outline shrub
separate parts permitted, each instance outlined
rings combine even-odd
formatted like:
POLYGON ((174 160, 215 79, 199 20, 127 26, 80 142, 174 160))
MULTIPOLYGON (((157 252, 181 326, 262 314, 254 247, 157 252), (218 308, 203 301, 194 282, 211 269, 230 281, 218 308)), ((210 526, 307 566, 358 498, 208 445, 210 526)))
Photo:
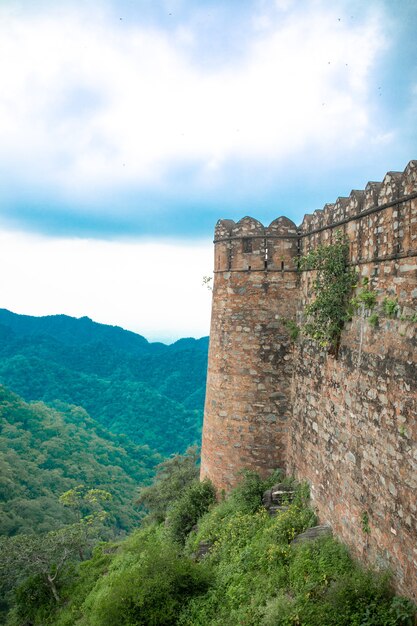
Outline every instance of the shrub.
POLYGON ((352 563, 346 547, 335 541, 332 537, 310 541, 294 546, 292 559, 289 569, 289 583, 291 588, 297 592, 310 593, 317 590, 319 588, 328 586, 330 582, 351 569, 352 563))
POLYGON ((26 579, 14 592, 15 600, 13 609, 9 615, 8 622, 9 626, 33 623, 38 620, 41 622, 46 618, 54 611, 56 603, 50 590, 40 575, 36 575, 26 579))
POLYGON ((170 626, 176 624, 180 610, 184 608, 188 600, 195 595, 206 591, 210 581, 210 574, 207 567, 181 555, 179 548, 167 539, 160 528, 150 533, 137 533, 132 541, 127 541, 127 545, 121 554, 117 556, 111 566, 107 575, 101 579, 83 605, 89 626, 161 626, 170 626))
POLYGON ((180 498, 183 492, 198 478, 199 472, 197 465, 199 454, 197 446, 188 447, 184 455, 174 455, 157 466, 157 472, 151 485, 140 490, 137 504, 148 513, 146 520, 149 524, 155 522, 159 523, 164 521, 166 517, 168 509, 176 499, 180 498))
POLYGON ((166 522, 170 535, 173 540, 183 544, 187 536, 196 524, 199 518, 208 511, 210 506, 214 503, 216 498, 215 489, 210 480, 206 479, 204 481, 193 483, 186 491, 174 504, 167 514, 166 522))
POLYGON ((263 617, 261 622, 262 626, 289 626, 295 623, 291 618, 294 613, 294 598, 285 593, 281 592, 274 598, 270 600, 263 611, 263 617))
POLYGON ((389 317, 393 317, 397 314, 399 307, 396 299, 391 299, 387 297, 385 297, 383 301, 383 309, 385 314, 389 317))
POLYGON ((265 490, 273 486, 277 482, 283 479, 283 472, 277 468, 267 479, 262 479, 256 472, 249 470, 243 470, 240 474, 242 479, 229 496, 231 501, 235 504, 236 508, 243 512, 252 513, 256 511, 262 504, 262 498, 265 490))
POLYGON ((356 295, 356 303, 363 304, 365 308, 370 310, 374 308, 376 304, 377 297, 375 292, 369 289, 363 289, 356 295))

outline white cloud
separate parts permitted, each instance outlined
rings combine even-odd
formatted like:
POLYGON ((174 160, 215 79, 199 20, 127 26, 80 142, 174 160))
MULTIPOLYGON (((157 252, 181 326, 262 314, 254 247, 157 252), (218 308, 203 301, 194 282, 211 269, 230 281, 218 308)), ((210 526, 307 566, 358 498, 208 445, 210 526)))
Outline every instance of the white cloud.
POLYGON ((171 341, 184 336, 200 337, 209 333, 210 306, 211 302, 210 292, 202 286, 202 277, 211 272, 212 258, 212 245, 206 243, 187 245, 181 242, 167 244, 67 239, 54 239, 9 231, 0 231, 0 291, 1 297, 0 306, 21 314, 42 315, 63 313, 77 317, 86 315, 99 322, 116 325, 138 332, 150 339, 171 341))
MULTIPOLYGON (((165 30, 125 23, 109 13, 78 9, 57 9, 35 15, 0 13, 0 160, 17 178, 39 180, 45 177, 67 190, 127 183, 157 184, 171 164, 197 162, 212 182, 214 172, 230 159, 272 158, 278 163, 306 148, 335 152, 358 146, 373 126, 369 111, 368 80, 374 63, 385 44, 377 14, 367 17, 357 25, 338 19, 339 11, 312 2, 311 9, 289 11, 284 21, 272 12, 255 18, 257 25, 240 58, 208 69, 190 55, 198 35, 185 26, 172 34, 165 30), (268 28, 260 34, 259 25, 263 19, 268 28)), ((291 2, 279 0, 277 6, 290 10, 291 2)))

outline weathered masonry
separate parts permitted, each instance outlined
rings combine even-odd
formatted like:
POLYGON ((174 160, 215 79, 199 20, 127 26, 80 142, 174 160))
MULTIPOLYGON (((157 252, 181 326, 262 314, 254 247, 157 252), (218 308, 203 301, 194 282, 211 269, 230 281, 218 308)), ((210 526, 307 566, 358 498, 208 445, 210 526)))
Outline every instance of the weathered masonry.
POLYGON ((252 468, 264 474, 279 466, 310 483, 313 501, 323 522, 330 522, 335 532, 363 559, 392 568, 399 590, 417 599, 417 289, 417 161, 411 161, 403 173, 389 172, 382 183, 369 183, 364 191, 354 191, 311 215, 306 215, 299 228, 284 216, 266 227, 248 216, 237 223, 220 219, 215 229, 215 271, 207 389, 202 448, 202 476, 209 476, 220 490, 234 486, 241 468, 252 468), (350 240, 350 262, 378 296, 379 324, 374 328, 368 321, 369 313, 361 309, 344 330, 337 359, 306 338, 292 343, 283 319, 302 320, 305 305, 311 300, 312 272, 297 271, 297 259, 320 244, 332 243, 338 230, 350 240), (386 298, 399 304, 394 317, 384 313, 382 304, 386 298))

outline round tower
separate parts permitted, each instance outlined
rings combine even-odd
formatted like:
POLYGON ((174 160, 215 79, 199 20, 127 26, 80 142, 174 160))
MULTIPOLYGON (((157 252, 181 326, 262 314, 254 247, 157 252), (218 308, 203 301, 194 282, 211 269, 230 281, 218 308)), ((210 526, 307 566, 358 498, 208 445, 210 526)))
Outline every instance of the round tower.
POLYGON ((219 220, 215 230, 215 261, 209 358, 202 447, 201 476, 210 478, 218 489, 229 490, 237 482, 239 472, 246 467, 265 475, 276 467, 284 467, 286 463, 287 435, 290 412, 290 390, 292 370, 291 345, 288 333, 283 321, 296 318, 298 236, 295 224, 283 216, 266 228, 254 218, 246 217, 236 223, 230 220, 219 220))

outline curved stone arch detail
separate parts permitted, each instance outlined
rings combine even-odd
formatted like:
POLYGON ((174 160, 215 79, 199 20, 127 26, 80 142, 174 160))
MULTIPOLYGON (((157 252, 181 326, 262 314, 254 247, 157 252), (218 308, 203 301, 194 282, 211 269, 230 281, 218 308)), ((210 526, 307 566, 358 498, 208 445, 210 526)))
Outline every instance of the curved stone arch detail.
POLYGON ((216 224, 214 233, 214 237, 215 241, 229 237, 233 228, 235 224, 234 220, 228 219, 219 219, 216 224))
POLYGON ((294 222, 285 216, 282 216, 270 222, 272 223, 265 229, 266 233, 266 248, 265 255, 267 268, 282 271, 290 269, 292 270, 296 268, 295 260, 298 254, 298 247, 297 228, 294 222))
POLYGON ((241 235, 244 236, 263 236, 265 233, 265 227, 261 222, 256 219, 249 216, 245 216, 236 223, 232 230, 232 235, 236 237, 241 235))
POLYGON ((404 172, 397 172, 391 171, 386 174, 382 182, 378 197, 378 204, 383 204, 397 199, 402 193, 402 184, 404 176, 404 172))
POLYGON ((288 218, 284 216, 280 216, 272 221, 269 226, 265 230, 267 234, 280 235, 293 234, 297 234, 297 229, 296 225, 293 221, 288 218))

